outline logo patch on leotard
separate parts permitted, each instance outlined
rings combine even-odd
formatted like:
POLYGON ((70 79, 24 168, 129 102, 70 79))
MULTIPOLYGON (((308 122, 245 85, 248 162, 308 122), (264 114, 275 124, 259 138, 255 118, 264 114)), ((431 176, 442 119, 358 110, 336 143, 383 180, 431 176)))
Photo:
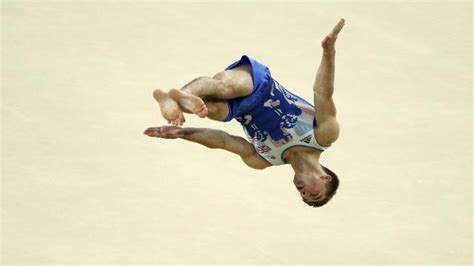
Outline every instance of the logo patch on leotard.
POLYGON ((311 142, 312 135, 308 135, 308 136, 300 140, 300 141, 304 142, 308 144, 311 142))

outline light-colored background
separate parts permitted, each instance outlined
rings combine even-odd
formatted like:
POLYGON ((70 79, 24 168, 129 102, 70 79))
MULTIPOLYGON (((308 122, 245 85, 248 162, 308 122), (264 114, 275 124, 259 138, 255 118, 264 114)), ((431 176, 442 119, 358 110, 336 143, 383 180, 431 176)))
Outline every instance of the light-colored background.
MULTIPOLYGON (((470 263, 472 259, 471 134, 471 57, 471 3, 363 3, 341 4, 305 3, 202 3, 198 4, 85 2, 81 3, 35 3, 4 1, 2 13, 2 264, 103 263, 117 264, 162 263, 251 263, 255 264, 386 263, 470 263), (179 87, 195 77, 214 74, 246 53, 268 65, 280 82, 301 96, 311 99, 311 88, 321 52, 320 41, 341 16, 348 21, 337 43, 336 101, 342 127, 341 138, 321 159, 341 177, 341 188, 333 200, 325 208, 313 209, 301 202, 292 184, 292 171, 288 165, 261 171, 246 169, 236 156, 183 141, 151 139, 141 134, 146 127, 165 124, 151 95, 153 88, 179 87)), ((221 128, 235 134, 244 135, 236 122, 224 124, 188 116, 187 126, 221 128)))

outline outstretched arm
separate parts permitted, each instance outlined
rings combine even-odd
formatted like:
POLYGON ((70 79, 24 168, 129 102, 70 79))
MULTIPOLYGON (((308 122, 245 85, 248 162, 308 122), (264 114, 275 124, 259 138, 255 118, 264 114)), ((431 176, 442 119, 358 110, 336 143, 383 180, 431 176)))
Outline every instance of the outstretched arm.
POLYGON ((172 139, 179 138, 198 143, 212 149, 222 149, 233 153, 239 155, 248 166, 257 169, 263 169, 271 165, 257 154, 253 146, 243 138, 231 135, 221 130, 217 130, 204 128, 182 128, 174 126, 164 126, 162 127, 152 127, 145 130, 144 134, 153 137, 172 139))
POLYGON ((339 125, 336 119, 336 108, 332 97, 334 90, 335 62, 335 44, 338 34, 344 26, 345 20, 341 19, 331 32, 323 40, 321 44, 323 49, 323 53, 321 61, 313 88, 314 94, 314 98, 315 110, 318 126, 315 130, 315 135, 319 143, 326 146, 329 145, 337 139, 339 134, 339 125))

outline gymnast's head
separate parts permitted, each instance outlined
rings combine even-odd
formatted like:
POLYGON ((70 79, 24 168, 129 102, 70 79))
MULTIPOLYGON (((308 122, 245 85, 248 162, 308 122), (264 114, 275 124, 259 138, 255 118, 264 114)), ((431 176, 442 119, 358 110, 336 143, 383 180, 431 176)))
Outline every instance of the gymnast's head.
POLYGON ((326 204, 335 194, 339 185, 339 180, 336 174, 329 169, 321 165, 322 169, 317 169, 309 173, 295 173, 294 179, 293 181, 304 202, 309 205, 315 207, 320 207, 326 204))

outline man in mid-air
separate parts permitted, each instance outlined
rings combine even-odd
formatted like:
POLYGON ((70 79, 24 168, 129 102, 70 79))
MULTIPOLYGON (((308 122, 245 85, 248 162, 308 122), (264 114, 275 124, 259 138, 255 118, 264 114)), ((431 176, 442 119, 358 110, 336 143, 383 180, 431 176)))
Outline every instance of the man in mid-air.
POLYGON ((295 172, 293 182, 305 203, 315 207, 323 206, 332 198, 338 188, 339 182, 337 175, 320 163, 321 154, 339 137, 339 124, 336 118, 336 108, 333 100, 335 63, 335 44, 337 37, 345 22, 342 18, 333 29, 322 41, 323 54, 313 87, 314 97, 312 104, 286 89, 272 77, 268 67, 245 55, 221 72, 212 77, 200 77, 190 82, 180 90, 172 89, 168 92, 158 89, 152 93, 158 103, 163 116, 172 126, 152 127, 145 130, 144 134, 149 136, 170 139, 180 138, 201 144, 207 147, 227 150, 240 156, 245 164, 252 168, 261 169, 277 165, 290 164, 295 172), (241 137, 231 135, 223 131, 204 128, 184 128, 180 127, 185 121, 182 111, 220 121, 229 121, 234 119, 241 123, 249 141, 241 137))

